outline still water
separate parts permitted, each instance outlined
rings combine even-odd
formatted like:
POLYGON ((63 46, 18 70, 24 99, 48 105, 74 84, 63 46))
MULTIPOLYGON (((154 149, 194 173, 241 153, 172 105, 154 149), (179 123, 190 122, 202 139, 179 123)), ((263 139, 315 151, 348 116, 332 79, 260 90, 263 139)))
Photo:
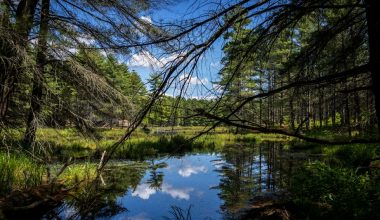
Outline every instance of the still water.
POLYGON ((174 219, 180 215, 186 220, 188 215, 193 219, 237 219, 242 211, 254 202, 255 197, 282 192, 288 183, 289 177, 297 165, 309 159, 306 152, 292 152, 285 150, 281 143, 267 142, 260 144, 251 144, 237 143, 230 147, 226 147, 220 152, 198 153, 189 153, 181 156, 163 157, 150 160, 140 163, 136 163, 129 161, 115 161, 105 174, 99 187, 79 195, 76 199, 66 201, 62 206, 55 210, 61 218, 125 219, 174 219))
POLYGON ((189 155, 177 158, 168 158, 155 161, 155 163, 166 163, 168 167, 156 169, 157 174, 148 171, 142 180, 135 188, 131 188, 127 193, 118 199, 121 205, 131 211, 125 213, 121 213, 115 216, 114 219, 121 219, 126 216, 129 219, 156 219, 163 216, 167 216, 173 205, 181 208, 185 210, 189 208, 193 218, 198 219, 211 218, 216 219, 220 218, 219 208, 222 204, 218 196, 219 190, 217 189, 220 179, 219 173, 216 171, 220 165, 219 159, 219 155, 213 154, 199 154, 189 155), (162 175, 163 179, 161 183, 155 185, 152 179, 154 175, 162 175))

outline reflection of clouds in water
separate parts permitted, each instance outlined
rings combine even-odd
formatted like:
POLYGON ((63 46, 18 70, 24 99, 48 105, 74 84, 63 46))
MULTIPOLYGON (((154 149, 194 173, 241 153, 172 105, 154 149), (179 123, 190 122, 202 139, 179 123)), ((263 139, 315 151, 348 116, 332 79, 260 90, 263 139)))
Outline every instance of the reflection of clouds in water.
POLYGON ((149 184, 143 183, 145 184, 138 185, 136 189, 133 193, 132 191, 132 196, 137 196, 144 200, 149 199, 150 196, 156 193, 156 190, 150 187, 149 184))
POLYGON ((205 173, 207 172, 207 168, 204 166, 193 166, 189 165, 183 168, 179 169, 178 174, 182 176, 183 177, 189 177, 193 174, 198 174, 200 172, 205 173))
POLYGON ((167 184, 163 184, 162 188, 162 192, 165 193, 169 194, 172 198, 176 198, 180 199, 189 200, 190 198, 190 197, 189 193, 195 189, 191 188, 173 188, 171 185, 167 184))
MULTIPOLYGON (((188 200, 190 199, 190 193, 195 189, 191 188, 174 188, 172 185, 164 183, 162 186, 162 193, 170 195, 173 198, 188 200)), ((133 193, 132 191, 132 196, 137 196, 145 200, 149 199, 151 195, 155 194, 157 192, 156 189, 150 187, 149 184, 143 183, 145 184, 138 185, 135 191, 133 193)))
POLYGON ((203 191, 197 191, 196 194, 197 197, 203 197, 204 193, 203 191))
POLYGON ((224 160, 213 160, 212 163, 216 169, 221 169, 226 163, 226 161, 224 160))

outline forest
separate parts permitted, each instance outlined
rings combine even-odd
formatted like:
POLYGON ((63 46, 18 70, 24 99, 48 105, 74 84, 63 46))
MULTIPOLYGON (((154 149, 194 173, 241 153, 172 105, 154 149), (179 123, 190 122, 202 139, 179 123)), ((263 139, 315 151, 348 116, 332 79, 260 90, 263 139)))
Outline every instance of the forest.
POLYGON ((177 0, 108 0, 0 0, 0 219, 284 219, 379 219, 380 192, 380 1, 374 0, 177 0))

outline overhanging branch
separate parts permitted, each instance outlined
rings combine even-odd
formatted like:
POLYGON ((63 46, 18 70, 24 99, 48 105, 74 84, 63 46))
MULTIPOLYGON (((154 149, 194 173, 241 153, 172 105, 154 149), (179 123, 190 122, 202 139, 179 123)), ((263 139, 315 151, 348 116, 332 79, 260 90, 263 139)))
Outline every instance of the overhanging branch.
POLYGON ((329 140, 310 137, 305 136, 296 132, 291 132, 281 129, 269 128, 258 126, 254 126, 243 124, 237 123, 225 118, 220 117, 206 112, 206 111, 202 109, 198 109, 196 110, 198 114, 207 118, 212 119, 225 124, 242 128, 254 131, 258 131, 264 133, 271 133, 280 134, 293 137, 299 138, 299 139, 314 143, 330 145, 343 145, 359 143, 378 143, 379 141, 380 140, 374 139, 352 139, 345 141, 333 141, 329 140))
POLYGON ((369 72, 369 64, 365 64, 348 70, 333 74, 331 74, 314 79, 310 80, 300 80, 289 84, 267 92, 261 93, 248 97, 233 111, 226 117, 227 119, 237 112, 238 111, 244 106, 251 101, 255 100, 255 99, 267 97, 277 94, 286 90, 296 87, 316 85, 321 85, 326 83, 330 84, 336 81, 342 80, 352 76, 356 76, 360 74, 369 72))

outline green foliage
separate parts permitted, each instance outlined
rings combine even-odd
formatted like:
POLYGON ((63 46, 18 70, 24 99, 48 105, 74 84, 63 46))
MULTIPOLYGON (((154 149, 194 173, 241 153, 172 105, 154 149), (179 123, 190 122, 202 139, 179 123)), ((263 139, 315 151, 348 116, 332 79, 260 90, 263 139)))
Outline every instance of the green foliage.
POLYGON ((332 167, 322 162, 306 163, 300 170, 298 170, 292 178, 290 189, 293 197, 293 201, 298 205, 303 214, 311 218, 346 218, 363 219, 372 218, 379 215, 375 210, 375 206, 380 200, 377 184, 373 181, 373 177, 367 173, 360 175, 355 173, 352 169, 336 167, 332 167), (372 194, 375 190, 376 194, 372 194))
MULTIPOLYGON (((73 164, 67 167, 64 171, 59 177, 59 180, 63 182, 68 186, 72 186, 77 184, 82 181, 87 183, 92 181, 95 179, 96 175, 96 170, 97 164, 92 163, 88 162, 84 162, 84 163, 73 164)), ((62 166, 55 166, 53 170, 56 171, 62 166)), ((53 175, 56 173, 52 171, 53 175)))
POLYGON ((358 145, 343 146, 339 146, 334 155, 334 157, 335 157, 340 160, 343 164, 343 166, 348 167, 356 168, 360 166, 369 166, 371 159, 375 157, 376 155, 376 146, 372 145, 356 144, 358 145))
POLYGON ((214 100, 187 99, 183 98, 166 96, 161 96, 156 102, 147 116, 147 124, 155 126, 194 126, 211 125, 211 121, 206 119, 202 117, 188 117, 194 115, 194 110, 199 109, 206 109, 213 104, 214 100))
POLYGON ((43 180, 43 176, 45 175, 45 170, 43 166, 38 164, 34 162, 31 158, 21 154, 9 154, 0 152, 0 196, 3 196, 13 190, 20 189, 24 189, 29 187, 36 186, 41 184, 43 180))
POLYGON ((200 149, 204 147, 201 142, 192 142, 188 141, 186 137, 181 135, 175 135, 173 136, 161 136, 155 139, 145 140, 135 140, 127 142, 125 145, 116 152, 116 157, 120 157, 124 158, 133 159, 144 160, 148 158, 152 158, 161 154, 182 154, 196 149, 200 149))

